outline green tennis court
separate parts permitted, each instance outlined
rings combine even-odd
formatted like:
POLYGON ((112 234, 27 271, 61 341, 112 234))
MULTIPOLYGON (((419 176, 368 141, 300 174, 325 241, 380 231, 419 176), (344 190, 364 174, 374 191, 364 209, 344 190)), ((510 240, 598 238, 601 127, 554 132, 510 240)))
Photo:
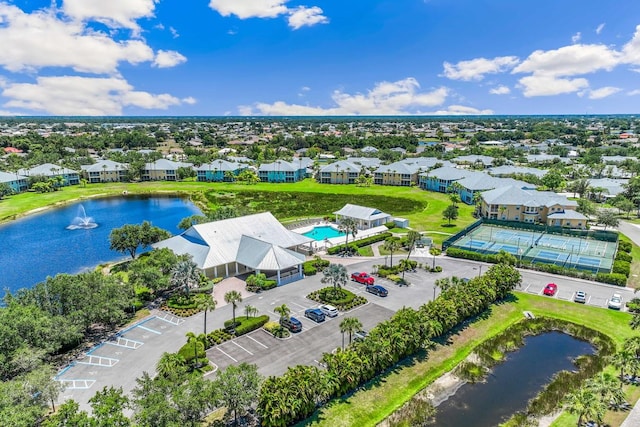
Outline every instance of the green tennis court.
POLYGON ((485 224, 481 224, 454 242, 451 246, 458 248, 484 253, 496 253, 503 251, 510 253, 522 260, 534 263, 549 263, 564 267, 597 272, 610 272, 612 267, 617 246, 617 242, 613 242, 598 240, 592 238, 552 234, 543 231, 523 230, 485 224))

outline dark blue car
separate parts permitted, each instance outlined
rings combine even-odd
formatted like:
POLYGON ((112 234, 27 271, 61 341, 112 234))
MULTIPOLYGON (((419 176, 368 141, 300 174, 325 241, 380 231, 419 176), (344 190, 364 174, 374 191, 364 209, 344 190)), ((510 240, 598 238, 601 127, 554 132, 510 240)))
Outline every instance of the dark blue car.
POLYGON ((308 308, 310 309, 306 309, 304 315, 308 318, 318 323, 325 321, 325 314, 318 308, 308 308))
POLYGON ((367 286, 366 289, 367 292, 377 295, 381 297, 386 297, 388 294, 388 290, 383 287, 379 285, 375 285, 373 286, 367 286))

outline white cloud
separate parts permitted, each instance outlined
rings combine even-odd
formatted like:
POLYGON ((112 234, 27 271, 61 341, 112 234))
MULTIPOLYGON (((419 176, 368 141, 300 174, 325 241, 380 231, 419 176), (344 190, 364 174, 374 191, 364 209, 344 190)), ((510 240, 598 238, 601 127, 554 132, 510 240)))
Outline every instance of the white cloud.
POLYGON ((6 110, 0 110, 0 116, 16 116, 20 115, 19 113, 6 110))
POLYGON ((193 105, 197 103, 197 100, 193 97, 182 98, 182 102, 189 105, 193 105))
POLYGON ((287 13, 289 9, 285 6, 286 0, 210 0, 209 7, 224 16, 236 15, 239 19, 255 18, 273 18, 287 13))
POLYGON ((172 35, 172 36, 174 39, 179 37, 180 36, 178 32, 175 28, 170 26, 169 29, 169 30, 172 35))
POLYGON ((436 115, 490 115, 494 114, 494 110, 486 109, 482 110, 471 107, 458 105, 450 105, 444 110, 440 110, 421 114, 436 115))
POLYGON ((623 56, 624 56, 623 61, 631 64, 640 65, 640 25, 638 25, 634 34, 631 40, 626 44, 624 46, 622 50, 623 56))
POLYGON ((62 9, 66 15, 76 20, 85 21, 91 20, 103 23, 113 28, 127 28, 139 32, 139 27, 135 21, 144 17, 152 17, 154 14, 156 0, 63 0, 62 9))
POLYGON ((311 26, 319 24, 325 24, 329 22, 328 18, 322 14, 323 10, 319 7, 315 6, 310 7, 304 6, 300 6, 292 8, 288 8, 286 4, 289 0, 210 0, 209 7, 225 17, 234 15, 240 19, 257 18, 274 18, 288 14, 288 26, 295 30, 305 26, 311 26))
POLYGON ((452 64, 448 62, 443 62, 444 70, 444 76, 453 80, 462 80, 467 81, 483 79, 485 74, 493 74, 503 72, 514 67, 520 61, 516 56, 505 56, 491 59, 483 58, 478 58, 470 60, 458 62, 457 64, 452 64))
POLYGON ((576 92, 589 86, 589 84, 587 80, 583 78, 574 78, 576 79, 563 78, 547 75, 539 75, 535 74, 530 76, 524 77, 519 80, 520 86, 523 90, 524 97, 547 96, 576 92))
POLYGON ((588 95, 589 99, 601 99, 609 96, 619 92, 621 91, 621 89, 616 87, 608 86, 607 87, 603 87, 598 89, 590 90, 588 95))
POLYGON ((39 69, 45 67, 70 67, 79 72, 102 73, 115 73, 119 62, 124 61, 134 64, 153 60, 153 51, 147 44, 140 40, 115 41, 106 34, 88 30, 82 23, 63 21, 47 11, 38 11, 28 14, 16 7, 4 3, 0 3, 0 40, 0 66, 14 72, 39 69))
POLYGON ((545 51, 539 50, 535 51, 519 65, 512 70, 512 73, 530 73, 553 76, 569 76, 585 74, 601 70, 611 71, 620 61, 620 54, 606 46, 602 45, 595 45, 575 44, 577 45, 566 46, 555 50, 545 51))
POLYGON ((301 6, 290 10, 290 15, 288 19, 288 25, 295 30, 296 30, 304 26, 312 26, 318 24, 327 24, 329 21, 327 17, 322 14, 323 10, 317 6, 311 7, 301 6))
POLYGON ((124 106, 131 106, 148 109, 165 109, 174 105, 180 105, 181 101, 175 97, 168 94, 162 94, 156 95, 141 91, 135 91, 132 86, 123 79, 115 77, 105 78, 97 78, 74 76, 61 76, 57 77, 38 77, 35 84, 29 83, 8 84, 2 92, 2 96, 10 98, 5 107, 17 108, 57 115, 120 115, 124 106))
POLYGON ((600 23, 602 24, 599 24, 595 31, 597 35, 601 34, 601 33, 605 27, 605 23, 600 23))
POLYGON ((633 90, 627 93, 628 96, 633 96, 640 95, 640 89, 635 89, 637 90, 633 90))
POLYGON ((431 107, 443 104, 449 92, 447 88, 443 87, 435 89, 429 92, 419 92, 420 85, 413 77, 393 82, 379 82, 373 88, 365 94, 360 93, 350 94, 337 90, 332 95, 332 99, 335 105, 328 108, 286 103, 282 101, 277 101, 272 104, 262 103, 257 103, 252 106, 241 106, 237 109, 243 115, 392 115, 412 114, 422 107, 431 107))
POLYGON ((581 39, 581 32, 577 32, 577 33, 573 35, 571 39, 572 43, 578 43, 581 39))
POLYGON ((489 92, 490 94, 501 95, 505 95, 510 93, 511 91, 509 87, 502 85, 498 86, 490 89, 489 92))
POLYGON ((166 68, 173 67, 179 64, 186 62, 187 58, 178 52, 174 51, 169 51, 159 50, 156 56, 152 65, 159 68, 166 68))

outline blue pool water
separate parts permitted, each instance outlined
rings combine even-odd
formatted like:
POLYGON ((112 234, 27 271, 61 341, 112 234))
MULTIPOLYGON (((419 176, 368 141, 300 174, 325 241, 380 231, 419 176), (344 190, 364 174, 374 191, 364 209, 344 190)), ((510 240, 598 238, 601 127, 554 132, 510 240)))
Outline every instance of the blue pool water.
POLYGON ((89 200, 46 211, 25 217, 0 226, 0 290, 9 289, 12 293, 21 288, 29 287, 59 273, 68 273, 72 274, 92 269, 100 264, 128 257, 109 249, 109 236, 111 229, 121 227, 125 224, 139 224, 146 220, 158 227, 165 229, 175 235, 182 231, 176 227, 182 218, 201 213, 191 202, 175 197, 134 197, 130 196, 89 200), (88 226, 82 227, 82 217, 88 222, 88 226))
POLYGON ((340 237, 345 235, 345 233, 341 232, 330 226, 315 226, 313 229, 302 234, 307 237, 312 238, 317 241, 321 241, 332 238, 336 237, 340 237))

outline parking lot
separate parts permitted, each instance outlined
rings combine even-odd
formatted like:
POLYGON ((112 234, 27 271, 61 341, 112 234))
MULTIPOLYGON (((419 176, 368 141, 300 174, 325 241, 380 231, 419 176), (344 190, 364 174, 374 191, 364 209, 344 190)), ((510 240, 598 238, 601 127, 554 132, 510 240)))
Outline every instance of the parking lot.
MULTIPOLYGON (((399 286, 388 280, 376 277, 376 284, 385 287, 389 292, 388 297, 380 297, 366 292, 364 285, 349 280, 345 288, 366 298, 369 302, 335 318, 328 318, 320 324, 304 317, 304 310, 321 305, 306 298, 309 293, 326 286, 321 283, 322 274, 309 277, 297 282, 245 298, 236 311, 236 316, 243 316, 243 306, 248 304, 258 309, 258 314, 268 314, 274 322, 280 317, 273 309, 285 303, 290 309, 291 315, 302 322, 303 330, 284 340, 278 339, 263 330, 258 330, 209 349, 206 357, 221 369, 230 365, 245 362, 257 364, 262 375, 280 375, 290 366, 301 364, 319 365, 323 353, 331 351, 343 345, 339 325, 344 316, 358 317, 367 331, 403 307, 417 308, 438 295, 439 290, 434 285, 435 280, 455 275, 462 278, 472 278, 485 272, 491 265, 470 261, 439 257, 435 264, 443 267, 442 273, 430 273, 422 269, 404 274, 409 286, 399 286)), ((88 399, 105 386, 122 387, 125 392, 130 392, 144 371, 154 373, 156 364, 163 352, 175 352, 187 342, 185 336, 188 332, 203 333, 204 314, 200 313, 183 320, 161 311, 154 311, 151 317, 122 331, 106 342, 91 349, 81 358, 59 373, 57 377, 67 388, 61 395, 61 400, 72 398, 85 410, 89 409, 88 399)), ((522 270, 523 286, 518 291, 541 295, 545 285, 550 282, 558 284, 558 291, 554 298, 571 302, 577 290, 586 291, 588 305, 606 308, 608 300, 614 292, 620 293, 626 303, 635 296, 630 289, 532 271, 522 270)), ((231 304, 218 307, 207 316, 207 331, 224 327, 224 321, 232 318, 231 304)), ((361 260, 349 260, 348 272, 361 271, 371 272, 380 259, 369 258, 361 260)), ((433 258, 415 257, 421 263, 432 266, 433 258)))
MULTIPOLYGON (((207 351, 207 357, 221 369, 225 368, 230 365, 244 362, 257 364, 262 375, 279 375, 285 372, 287 367, 299 364, 319 366, 323 353, 332 351, 342 345, 342 336, 339 325, 344 317, 357 317, 363 325, 363 329, 369 330, 380 322, 388 319, 393 315, 393 311, 382 307, 374 303, 369 303, 332 318, 326 317, 325 322, 317 323, 303 316, 304 309, 317 306, 317 304, 305 298, 306 306, 300 305, 296 311, 292 310, 292 316, 302 321, 303 327, 301 332, 291 334, 289 338, 283 339, 275 338, 269 333, 261 329, 213 347, 207 351)), ((280 316, 270 312, 273 321, 277 320, 280 316)), ((345 344, 348 344, 348 334, 345 334, 345 344)))

